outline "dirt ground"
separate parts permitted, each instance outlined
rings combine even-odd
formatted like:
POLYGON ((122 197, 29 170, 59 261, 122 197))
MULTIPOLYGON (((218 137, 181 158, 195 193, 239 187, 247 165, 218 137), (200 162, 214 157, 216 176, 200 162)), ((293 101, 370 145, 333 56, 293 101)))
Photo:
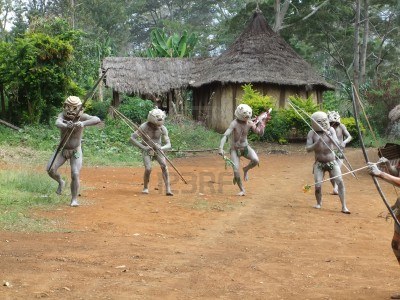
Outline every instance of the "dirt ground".
MULTIPOLYGON (((150 195, 141 194, 143 168, 84 167, 81 176, 83 188, 80 199, 81 207, 75 208, 65 206, 53 211, 39 211, 33 212, 52 221, 61 230, 53 233, 28 233, 0 232, 0 299, 260 299, 389 299, 391 294, 400 290, 400 268, 390 247, 393 231, 393 221, 385 219, 386 209, 369 175, 365 171, 358 172, 358 179, 345 175, 346 195, 351 215, 341 214, 339 198, 330 194, 332 188, 328 182, 323 185, 323 210, 314 209, 315 200, 313 191, 305 193, 301 190, 305 184, 312 184, 313 155, 300 150, 274 151, 259 149, 260 166, 250 171, 250 181, 246 182, 247 196, 237 197, 238 188, 232 184, 231 168, 225 169, 223 160, 217 154, 204 154, 172 160, 188 182, 184 184, 170 166, 174 197, 165 197, 158 165, 154 165, 150 195)), ((347 156, 355 169, 364 165, 361 149, 346 149, 347 156)), ((382 182, 382 187, 391 203, 395 201, 396 193, 392 186, 382 182)), ((69 169, 65 167, 62 172, 68 176, 69 169)), ((375 151, 371 148, 370 155, 375 159, 375 151)))

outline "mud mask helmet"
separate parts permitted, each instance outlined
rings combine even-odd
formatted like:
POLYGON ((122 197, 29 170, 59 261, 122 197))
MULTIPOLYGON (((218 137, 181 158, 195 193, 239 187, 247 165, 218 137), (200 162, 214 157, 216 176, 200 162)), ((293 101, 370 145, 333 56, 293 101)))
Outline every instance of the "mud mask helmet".
POLYGON ((80 117, 82 115, 83 111, 81 108, 82 107, 82 103, 79 97, 74 96, 70 96, 65 100, 64 104, 63 109, 64 107, 64 116, 67 118, 72 120, 73 119, 76 117, 80 117))
POLYGON ((250 119, 252 115, 252 110, 250 106, 246 104, 241 104, 236 108, 235 113, 235 115, 238 120, 245 121, 250 120, 250 119))
POLYGON ((326 113, 321 111, 317 111, 311 115, 312 123, 312 127, 314 131, 319 132, 328 130, 330 127, 330 126, 327 114, 326 113))
POLYGON ((153 124, 158 126, 162 126, 164 123, 166 117, 165 112, 157 108, 152 110, 148 113, 147 121, 153 124))
POLYGON ((334 111, 328 111, 327 116, 328 114, 328 119, 331 125, 336 124, 340 124, 340 116, 338 112, 334 111))

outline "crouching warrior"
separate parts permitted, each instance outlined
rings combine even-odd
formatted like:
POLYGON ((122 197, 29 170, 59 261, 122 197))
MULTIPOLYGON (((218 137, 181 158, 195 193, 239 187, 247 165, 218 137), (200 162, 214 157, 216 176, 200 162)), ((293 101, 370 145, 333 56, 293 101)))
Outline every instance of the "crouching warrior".
POLYGON ((163 154, 163 150, 169 150, 171 146, 167 128, 164 125, 166 115, 161 109, 153 109, 148 114, 147 122, 141 124, 137 131, 134 132, 131 137, 131 142, 136 146, 143 150, 143 160, 145 169, 144 174, 144 185, 142 193, 147 194, 149 193, 149 181, 152 168, 151 169, 152 160, 156 159, 162 170, 162 174, 166 189, 166 196, 173 196, 170 185, 169 174, 166 162, 166 158, 163 154), (139 136, 141 137, 142 141, 138 141, 139 136))
POLYGON ((65 184, 65 182, 57 170, 69 159, 71 168, 71 201, 70 205, 74 207, 79 205, 78 200, 78 195, 80 183, 79 177, 82 166, 82 153, 81 144, 84 127, 98 124, 101 120, 97 117, 83 113, 82 103, 79 97, 74 96, 70 96, 65 100, 63 112, 59 114, 55 124, 60 129, 61 135, 60 143, 58 148, 51 158, 47 166, 47 171, 50 177, 54 179, 58 183, 57 194, 61 194, 65 184))
POLYGON ((231 160, 234 173, 233 183, 238 185, 240 191, 237 195, 242 196, 246 195, 240 175, 240 157, 242 156, 251 161, 243 169, 244 174, 243 175, 245 181, 249 180, 248 171, 259 164, 259 159, 255 151, 249 146, 247 136, 250 129, 261 137, 264 133, 266 124, 271 118, 269 112, 265 112, 255 119, 254 121, 251 119, 252 115, 252 111, 251 107, 245 104, 240 104, 235 111, 235 118, 231 123, 229 127, 225 132, 220 142, 219 153, 221 155, 226 159, 223 148, 229 136, 232 134, 230 149, 231 160))

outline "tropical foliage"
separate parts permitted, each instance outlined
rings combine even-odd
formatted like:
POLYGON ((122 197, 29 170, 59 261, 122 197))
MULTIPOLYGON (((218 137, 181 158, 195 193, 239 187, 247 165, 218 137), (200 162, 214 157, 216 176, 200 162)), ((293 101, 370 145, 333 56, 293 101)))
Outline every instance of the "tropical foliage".
POLYGON ((182 35, 175 33, 169 36, 162 30, 157 28, 152 31, 150 36, 151 42, 151 46, 147 49, 146 54, 149 57, 189 57, 193 52, 195 46, 197 42, 197 36, 193 33, 189 34, 185 30, 182 35))
POLYGON ((378 132, 384 133, 387 123, 384 119, 392 105, 387 105, 385 95, 391 90, 389 97, 396 103, 395 89, 389 88, 386 83, 395 87, 400 75, 400 36, 399 32, 400 14, 397 0, 350 0, 336 1, 318 0, 302 1, 298 0, 230 1, 219 0, 127 1, 122 0, 104 1, 91 0, 81 1, 8 0, 0 2, 0 85, 1 117, 16 124, 47 122, 56 109, 60 108, 62 101, 68 93, 83 94, 96 81, 102 59, 107 56, 145 55, 152 57, 216 56, 234 41, 256 8, 261 10, 272 27, 303 57, 309 62, 332 84, 338 89, 329 96, 329 101, 341 115, 348 117, 352 115, 350 85, 354 83, 366 104, 366 112, 375 118, 371 123, 378 132))

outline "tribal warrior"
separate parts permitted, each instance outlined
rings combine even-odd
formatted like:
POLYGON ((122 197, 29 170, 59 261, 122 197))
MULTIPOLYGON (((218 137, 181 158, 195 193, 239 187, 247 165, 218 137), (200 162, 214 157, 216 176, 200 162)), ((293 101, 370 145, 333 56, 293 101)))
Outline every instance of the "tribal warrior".
MULTIPOLYGON (((328 119, 331 127, 335 128, 336 135, 339 142, 338 144, 339 148, 334 150, 336 157, 336 159, 338 163, 340 168, 343 164, 343 160, 344 156, 343 157, 344 150, 346 146, 352 139, 352 137, 348 131, 345 125, 341 123, 341 121, 339 113, 335 111, 328 111, 327 116, 328 114, 328 119)), ((335 180, 331 180, 332 186, 333 186, 333 190, 332 194, 334 195, 338 195, 338 189, 337 184, 333 181, 335 180)))
POLYGON ((311 115, 312 123, 312 130, 310 130, 307 136, 307 141, 306 148, 307 152, 314 151, 315 157, 315 162, 313 167, 313 171, 315 184, 315 195, 317 203, 314 207, 318 209, 322 208, 322 189, 321 187, 324 174, 327 171, 330 177, 338 176, 333 179, 338 188, 338 193, 342 206, 341 211, 346 214, 350 214, 350 212, 346 206, 345 195, 345 190, 344 183, 341 176, 341 171, 337 161, 336 161, 334 152, 332 150, 338 142, 335 131, 330 125, 327 114, 321 111, 317 111, 311 115))
POLYGON ((55 124, 60 129, 61 135, 60 143, 65 142, 59 153, 54 153, 49 162, 46 169, 50 177, 54 179, 58 183, 57 194, 61 194, 65 184, 65 182, 57 170, 69 159, 71 168, 71 201, 70 205, 74 207, 79 206, 78 199, 78 195, 80 183, 79 177, 82 166, 82 152, 81 145, 84 127, 95 125, 102 121, 96 116, 91 116, 87 114, 83 113, 82 103, 79 97, 74 96, 70 96, 65 100, 63 112, 59 114, 55 124))
POLYGON ((134 145, 142 149, 143 155, 143 160, 145 168, 144 177, 144 185, 142 193, 147 194, 149 193, 149 181, 152 168, 151 164, 153 159, 157 160, 162 170, 162 174, 166 189, 166 196, 173 196, 170 185, 169 174, 165 157, 160 152, 171 149, 171 145, 167 129, 164 125, 166 115, 161 109, 153 109, 148 114, 147 122, 140 125, 139 129, 132 134, 131 141, 134 145), (141 137, 142 141, 138 141, 139 136, 141 137), (162 147, 162 141, 164 144, 162 147))
POLYGON ((248 181, 248 171, 259 164, 259 159, 255 151, 250 146, 248 143, 247 136, 250 129, 261 137, 264 133, 266 123, 271 119, 270 114, 266 112, 262 114, 254 121, 251 120, 252 110, 247 104, 240 104, 235 111, 236 118, 232 121, 229 127, 225 132, 221 140, 219 150, 219 154, 225 157, 223 148, 229 136, 232 134, 230 150, 231 159, 233 163, 234 177, 233 182, 238 184, 240 191, 238 195, 243 197, 245 194, 245 190, 242 183, 239 170, 240 164, 240 157, 242 156, 251 161, 243 168, 244 174, 244 180, 248 181))

